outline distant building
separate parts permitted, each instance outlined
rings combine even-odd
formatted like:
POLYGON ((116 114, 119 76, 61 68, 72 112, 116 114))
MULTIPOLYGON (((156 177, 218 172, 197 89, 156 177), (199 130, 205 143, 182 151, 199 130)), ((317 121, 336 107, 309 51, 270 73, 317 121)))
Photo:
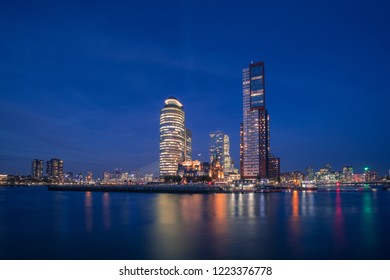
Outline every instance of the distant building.
POLYGON ((224 134, 224 140, 223 159, 222 161, 223 165, 223 169, 224 173, 228 173, 233 171, 233 163, 232 159, 230 155, 230 143, 229 136, 226 134, 224 134))
POLYGON ((7 182, 8 175, 2 174, 0 174, 0 185, 5 185, 7 182))
POLYGON ((304 173, 303 173, 299 171, 293 171, 291 172, 282 173, 281 176, 281 181, 282 183, 297 186, 301 186, 302 182, 303 181, 305 176, 304 173))
POLYGON ((353 168, 352 166, 344 166, 342 170, 342 181, 345 182, 352 182, 353 180, 354 175, 353 168))
POLYGON ((64 182, 69 183, 73 183, 75 182, 74 177, 74 176, 73 172, 65 172, 64 175, 64 182))
POLYGON ((233 183, 233 181, 240 181, 241 177, 241 176, 238 172, 238 170, 232 170, 235 172, 229 173, 225 173, 224 176, 224 181, 228 183, 233 183))
POLYGON ((218 157, 219 156, 214 156, 212 162, 211 161, 210 172, 210 176, 214 182, 220 182, 224 180, 224 175, 223 168, 218 157))
POLYGON ((185 150, 184 159, 185 161, 189 161, 192 160, 192 135, 191 131, 187 128, 185 128, 185 139, 184 137, 185 143, 185 150))
POLYGON ((305 179, 310 181, 314 180, 315 176, 313 168, 310 165, 307 169, 306 167, 306 175, 305 179))
POLYGON ((153 182, 153 174, 145 174, 144 177, 144 182, 147 183, 153 182))
POLYGON ((111 173, 106 171, 103 173, 103 183, 106 184, 110 183, 111 177, 111 173))
POLYGON ((342 181, 342 173, 337 171, 332 171, 332 166, 329 164, 325 164, 319 171, 315 173, 315 179, 317 182, 328 183, 333 183, 337 182, 342 181))
POLYGON ((92 184, 93 182, 93 173, 90 171, 89 171, 86 177, 86 183, 88 184, 92 184))
POLYGON ((378 172, 374 170, 365 170, 364 173, 364 181, 367 182, 373 182, 378 180, 378 172))
POLYGON ((182 104, 175 97, 170 97, 165 100, 165 105, 160 114, 160 146, 159 155, 160 159, 159 164, 159 172, 160 178, 164 178, 166 176, 176 176, 178 169, 178 164, 186 159, 192 157, 192 138, 191 134, 185 127, 185 115, 182 104))
POLYGON ((224 148, 224 133, 220 131, 215 131, 217 132, 213 132, 209 133, 209 151, 210 163, 212 162, 216 155, 220 160, 223 158, 224 148))
POLYGON ((363 174, 354 174, 353 177, 353 182, 364 182, 365 180, 365 175, 363 174))
POLYGON ((280 158, 277 158, 272 155, 274 154, 270 154, 268 167, 269 173, 268 175, 271 180, 275 182, 280 182, 280 158))
POLYGON ((192 178, 189 180, 193 181, 197 181, 196 177, 209 176, 210 170, 210 164, 206 162, 201 162, 198 160, 192 160, 194 161, 188 160, 190 161, 185 161, 180 163, 179 162, 177 175, 183 178, 183 177, 192 178))
POLYGON ((75 181, 80 184, 81 183, 83 182, 83 175, 80 171, 75 177, 75 181))
MULTIPOLYGON (((128 172, 123 172, 121 168, 117 168, 112 172, 105 171, 103 174, 102 184, 125 184, 129 183, 138 182, 140 178, 139 179, 139 175, 138 170, 136 170, 128 172)), ((88 180, 87 177, 86 180, 88 180)))
POLYGON ((32 170, 31 174, 33 178, 40 179, 44 176, 43 175, 44 161, 43 160, 35 159, 32 162, 32 170))
POLYGON ((57 159, 52 159, 46 162, 46 176, 53 179, 59 180, 63 180, 64 176, 63 167, 63 160, 57 159))
POLYGON ((217 131, 209 133, 209 150, 210 162, 211 164, 215 157, 217 158, 220 164, 223 169, 224 173, 232 172, 233 167, 232 166, 232 162, 230 154, 230 145, 229 136, 221 131, 217 131))

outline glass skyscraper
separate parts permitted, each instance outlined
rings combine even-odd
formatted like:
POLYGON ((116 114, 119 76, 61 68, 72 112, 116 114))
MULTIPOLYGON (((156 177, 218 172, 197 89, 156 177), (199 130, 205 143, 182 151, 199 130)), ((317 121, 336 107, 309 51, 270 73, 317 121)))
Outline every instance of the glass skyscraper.
POLYGON ((266 108, 264 73, 264 62, 259 62, 255 63, 251 63, 248 68, 243 69, 242 75, 243 95, 243 122, 241 125, 240 142, 240 171, 242 179, 258 179, 269 178, 269 155, 270 151, 269 130, 269 117, 266 108))
POLYGON ((217 157, 221 164, 222 165, 223 165, 223 161, 222 160, 224 152, 224 143, 223 145, 224 139, 224 133, 220 131, 217 131, 209 133, 209 149, 210 163, 213 161, 214 157, 217 157))
POLYGON ((215 156, 218 160, 219 161, 221 166, 223 167, 224 173, 231 172, 232 170, 232 166, 230 152, 230 145, 229 136, 221 131, 217 131, 209 133, 209 150, 210 162, 211 164, 215 156))
POLYGON ((166 176, 172 176, 177 175, 178 168, 178 164, 183 161, 191 158, 192 148, 191 150, 192 139, 191 132, 185 128, 185 114, 183 110, 183 106, 175 97, 170 97, 165 100, 165 105, 160 114, 160 149, 159 153, 160 157, 159 164, 159 172, 160 178, 164 178, 166 176))

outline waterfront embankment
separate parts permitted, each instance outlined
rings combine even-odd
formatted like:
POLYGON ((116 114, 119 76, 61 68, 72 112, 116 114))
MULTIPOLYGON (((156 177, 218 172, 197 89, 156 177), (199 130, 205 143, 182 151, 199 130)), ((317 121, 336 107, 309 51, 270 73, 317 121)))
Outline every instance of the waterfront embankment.
POLYGON ((149 186, 145 185, 129 186, 111 186, 89 185, 50 185, 47 190, 54 191, 83 191, 106 192, 141 192, 164 193, 216 193, 223 192, 223 189, 220 187, 204 185, 194 185, 190 186, 186 185, 185 186, 179 185, 159 185, 149 186))

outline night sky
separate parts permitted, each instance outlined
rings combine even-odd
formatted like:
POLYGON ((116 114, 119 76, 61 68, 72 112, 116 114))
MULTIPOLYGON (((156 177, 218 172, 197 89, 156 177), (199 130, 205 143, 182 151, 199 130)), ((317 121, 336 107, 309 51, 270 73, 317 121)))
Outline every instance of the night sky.
POLYGON ((103 171, 118 168, 128 171, 158 161, 159 141, 159 114, 167 97, 174 96, 183 103, 186 116, 186 126, 193 132, 193 155, 207 161, 209 132, 219 129, 227 133, 231 140, 231 153, 237 168, 239 164, 239 129, 242 118, 242 99, 241 72, 250 62, 264 61, 267 105, 271 120, 271 151, 281 158, 281 171, 303 170, 310 165, 316 169, 329 162, 338 170, 344 165, 353 165, 357 174, 365 165, 384 174, 390 167, 390 109, 390 5, 388 1, 115 1, 1 1, 0 9, 0 174, 30 174, 32 159, 64 159, 64 171, 83 172, 93 171, 100 178, 103 171))

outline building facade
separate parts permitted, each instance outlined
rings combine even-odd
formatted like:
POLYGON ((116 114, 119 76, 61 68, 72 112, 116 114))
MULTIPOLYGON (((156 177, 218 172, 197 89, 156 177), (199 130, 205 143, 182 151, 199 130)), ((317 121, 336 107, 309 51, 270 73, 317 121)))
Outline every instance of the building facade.
POLYGON ((43 160, 35 159, 32 162, 32 170, 31 174, 33 178, 41 179, 43 176, 44 161, 43 160))
POLYGON ((192 159, 192 135, 191 131, 187 128, 185 128, 185 151, 184 160, 187 161, 191 161, 192 159))
POLYGON ((230 155, 230 143, 229 136, 226 134, 224 134, 224 139, 223 159, 223 167, 224 173, 228 173, 233 171, 233 166, 232 159, 230 155))
POLYGON ((178 171, 177 175, 183 178, 184 177, 191 178, 190 180, 194 182, 198 181, 199 177, 206 177, 210 175, 210 164, 207 162, 202 162, 198 160, 190 160, 179 163, 178 167, 178 171))
POLYGON ((243 179, 255 179, 268 178, 268 160, 270 147, 269 142, 269 128, 268 123, 269 119, 266 107, 264 73, 264 62, 259 62, 257 63, 251 63, 248 68, 243 69, 242 75, 243 95, 243 108, 242 139, 242 149, 241 154, 242 158, 240 161, 242 165, 241 170, 241 175, 243 179))
POLYGON ((270 154, 269 160, 268 163, 268 173, 269 179, 274 181, 276 182, 280 182, 280 158, 275 157, 273 154, 270 154))
POLYGON ((210 164, 214 159, 216 157, 220 160, 222 165, 222 160, 224 152, 224 133, 220 131, 217 131, 209 133, 209 150, 210 164))
POLYGON ((185 127, 185 115, 182 104, 175 97, 170 97, 165 100, 165 105, 160 114, 160 138, 159 161, 159 174, 160 178, 164 178, 166 176, 176 176, 178 169, 178 164, 186 159, 186 157, 191 157, 192 151, 191 144, 192 146, 192 138, 191 134, 185 127))
POLYGON ((230 143, 229 136, 221 131, 217 131, 209 133, 209 149, 210 163, 212 163, 215 158, 219 161, 220 165, 223 169, 225 174, 226 173, 231 172, 233 168, 232 166, 232 162, 230 154, 230 143))
POLYGON ((63 180, 64 176, 63 167, 63 160, 57 159, 52 159, 46 162, 46 176, 53 179, 59 180, 63 180))
POLYGON ((275 157, 270 160, 270 140, 269 117, 266 107, 265 80, 264 62, 258 62, 256 63, 251 63, 248 68, 243 69, 242 76, 243 98, 243 121, 240 128, 240 171, 242 179, 267 179, 271 176, 275 178, 279 177, 280 169, 280 159, 275 157))

